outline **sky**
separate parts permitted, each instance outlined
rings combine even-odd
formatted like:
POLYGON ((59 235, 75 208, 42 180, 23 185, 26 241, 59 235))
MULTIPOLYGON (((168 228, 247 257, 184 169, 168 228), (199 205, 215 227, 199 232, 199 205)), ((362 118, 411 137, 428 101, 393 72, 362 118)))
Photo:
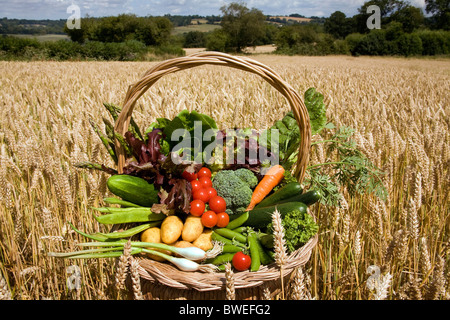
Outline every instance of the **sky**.
MULTIPOLYGON (((0 17, 30 19, 67 19, 75 12, 67 9, 72 5, 78 6, 81 18, 87 15, 95 17, 109 16, 124 13, 131 13, 140 16, 158 16, 167 14, 176 15, 221 15, 220 7, 236 0, 138 0, 21 0, 0 0, 0 17)), ((250 8, 257 8, 267 15, 286 15, 297 13, 308 17, 312 16, 327 17, 332 13, 338 10, 343 12, 348 16, 352 16, 357 13, 357 9, 368 0, 321 0, 317 1, 309 0, 248 0, 243 2, 250 8)), ((424 0, 410 0, 411 4, 417 7, 424 8, 424 0)))

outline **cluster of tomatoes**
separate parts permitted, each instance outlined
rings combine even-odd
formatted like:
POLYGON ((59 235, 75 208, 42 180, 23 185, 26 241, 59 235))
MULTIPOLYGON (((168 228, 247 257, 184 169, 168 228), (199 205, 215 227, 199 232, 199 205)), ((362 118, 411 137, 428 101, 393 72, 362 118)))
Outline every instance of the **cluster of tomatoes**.
POLYGON ((192 193, 193 199, 190 204, 190 214, 200 217, 203 225, 210 228, 215 227, 226 227, 229 222, 229 215, 225 212, 226 208, 226 203, 224 199, 217 195, 217 191, 213 188, 211 179, 212 173, 208 168, 203 167, 197 172, 189 172, 186 170, 182 173, 183 178, 190 182, 192 189, 192 193))

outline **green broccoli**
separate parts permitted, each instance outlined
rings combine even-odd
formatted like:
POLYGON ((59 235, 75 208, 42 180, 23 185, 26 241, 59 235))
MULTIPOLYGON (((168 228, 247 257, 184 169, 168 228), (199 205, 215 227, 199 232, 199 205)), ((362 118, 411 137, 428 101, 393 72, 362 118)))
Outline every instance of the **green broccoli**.
POLYGON ((236 176, 237 176, 242 180, 248 184, 250 188, 254 189, 258 183, 258 179, 254 173, 248 169, 242 168, 241 168, 234 171, 236 176))
POLYGON ((244 212, 250 203, 253 192, 252 188, 254 188, 258 182, 256 176, 250 170, 243 168, 235 170, 222 170, 216 173, 212 180, 213 187, 217 192, 217 194, 225 200, 227 207, 227 213, 232 214, 240 213, 244 212))
MULTIPOLYGON (((285 242, 287 250, 291 253, 303 245, 312 237, 318 232, 318 226, 310 214, 302 212, 298 210, 294 210, 285 214, 282 219, 282 224, 284 228, 285 236, 285 242)), ((273 237, 272 232, 272 222, 267 226, 267 230, 271 237, 273 237)))

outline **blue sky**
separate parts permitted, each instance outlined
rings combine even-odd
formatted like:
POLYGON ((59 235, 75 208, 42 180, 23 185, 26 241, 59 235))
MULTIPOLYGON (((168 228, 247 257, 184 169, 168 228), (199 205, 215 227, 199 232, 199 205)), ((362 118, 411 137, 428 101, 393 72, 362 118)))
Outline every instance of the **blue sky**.
MULTIPOLYGON (((180 15, 198 14, 203 16, 208 15, 221 15, 220 7, 234 1, 222 0, 214 1, 206 0, 84 0, 0 0, 0 17, 32 19, 66 19, 72 14, 67 12, 67 8, 72 4, 79 5, 81 18, 88 14, 95 17, 114 15, 125 13, 133 13, 139 16, 151 15, 155 16, 167 14, 180 15)), ((318 1, 308 0, 249 0, 244 2, 250 8, 254 7, 262 10, 264 14, 277 15, 286 15, 297 13, 307 16, 322 16, 327 17, 332 13, 338 10, 343 12, 348 16, 352 16, 357 13, 357 9, 367 0, 322 0, 318 1)), ((423 8, 425 0, 410 0, 411 4, 423 8)))

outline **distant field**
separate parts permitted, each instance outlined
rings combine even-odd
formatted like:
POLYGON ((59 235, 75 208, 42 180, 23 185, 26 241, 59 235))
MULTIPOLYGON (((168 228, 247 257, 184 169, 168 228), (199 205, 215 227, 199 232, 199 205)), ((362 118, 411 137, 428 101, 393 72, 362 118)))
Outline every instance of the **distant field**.
POLYGON ((175 27, 172 33, 172 34, 177 35, 193 31, 208 32, 222 27, 220 25, 206 24, 193 24, 191 25, 185 26, 175 27))
POLYGON ((294 17, 284 16, 272 16, 269 18, 280 19, 285 19, 289 21, 290 20, 301 23, 302 22, 309 22, 313 19, 309 18, 294 17))
POLYGON ((67 35, 63 34, 48 34, 42 35, 22 34, 10 34, 10 36, 12 36, 22 38, 35 38, 39 41, 55 41, 69 39, 69 38, 67 35))

